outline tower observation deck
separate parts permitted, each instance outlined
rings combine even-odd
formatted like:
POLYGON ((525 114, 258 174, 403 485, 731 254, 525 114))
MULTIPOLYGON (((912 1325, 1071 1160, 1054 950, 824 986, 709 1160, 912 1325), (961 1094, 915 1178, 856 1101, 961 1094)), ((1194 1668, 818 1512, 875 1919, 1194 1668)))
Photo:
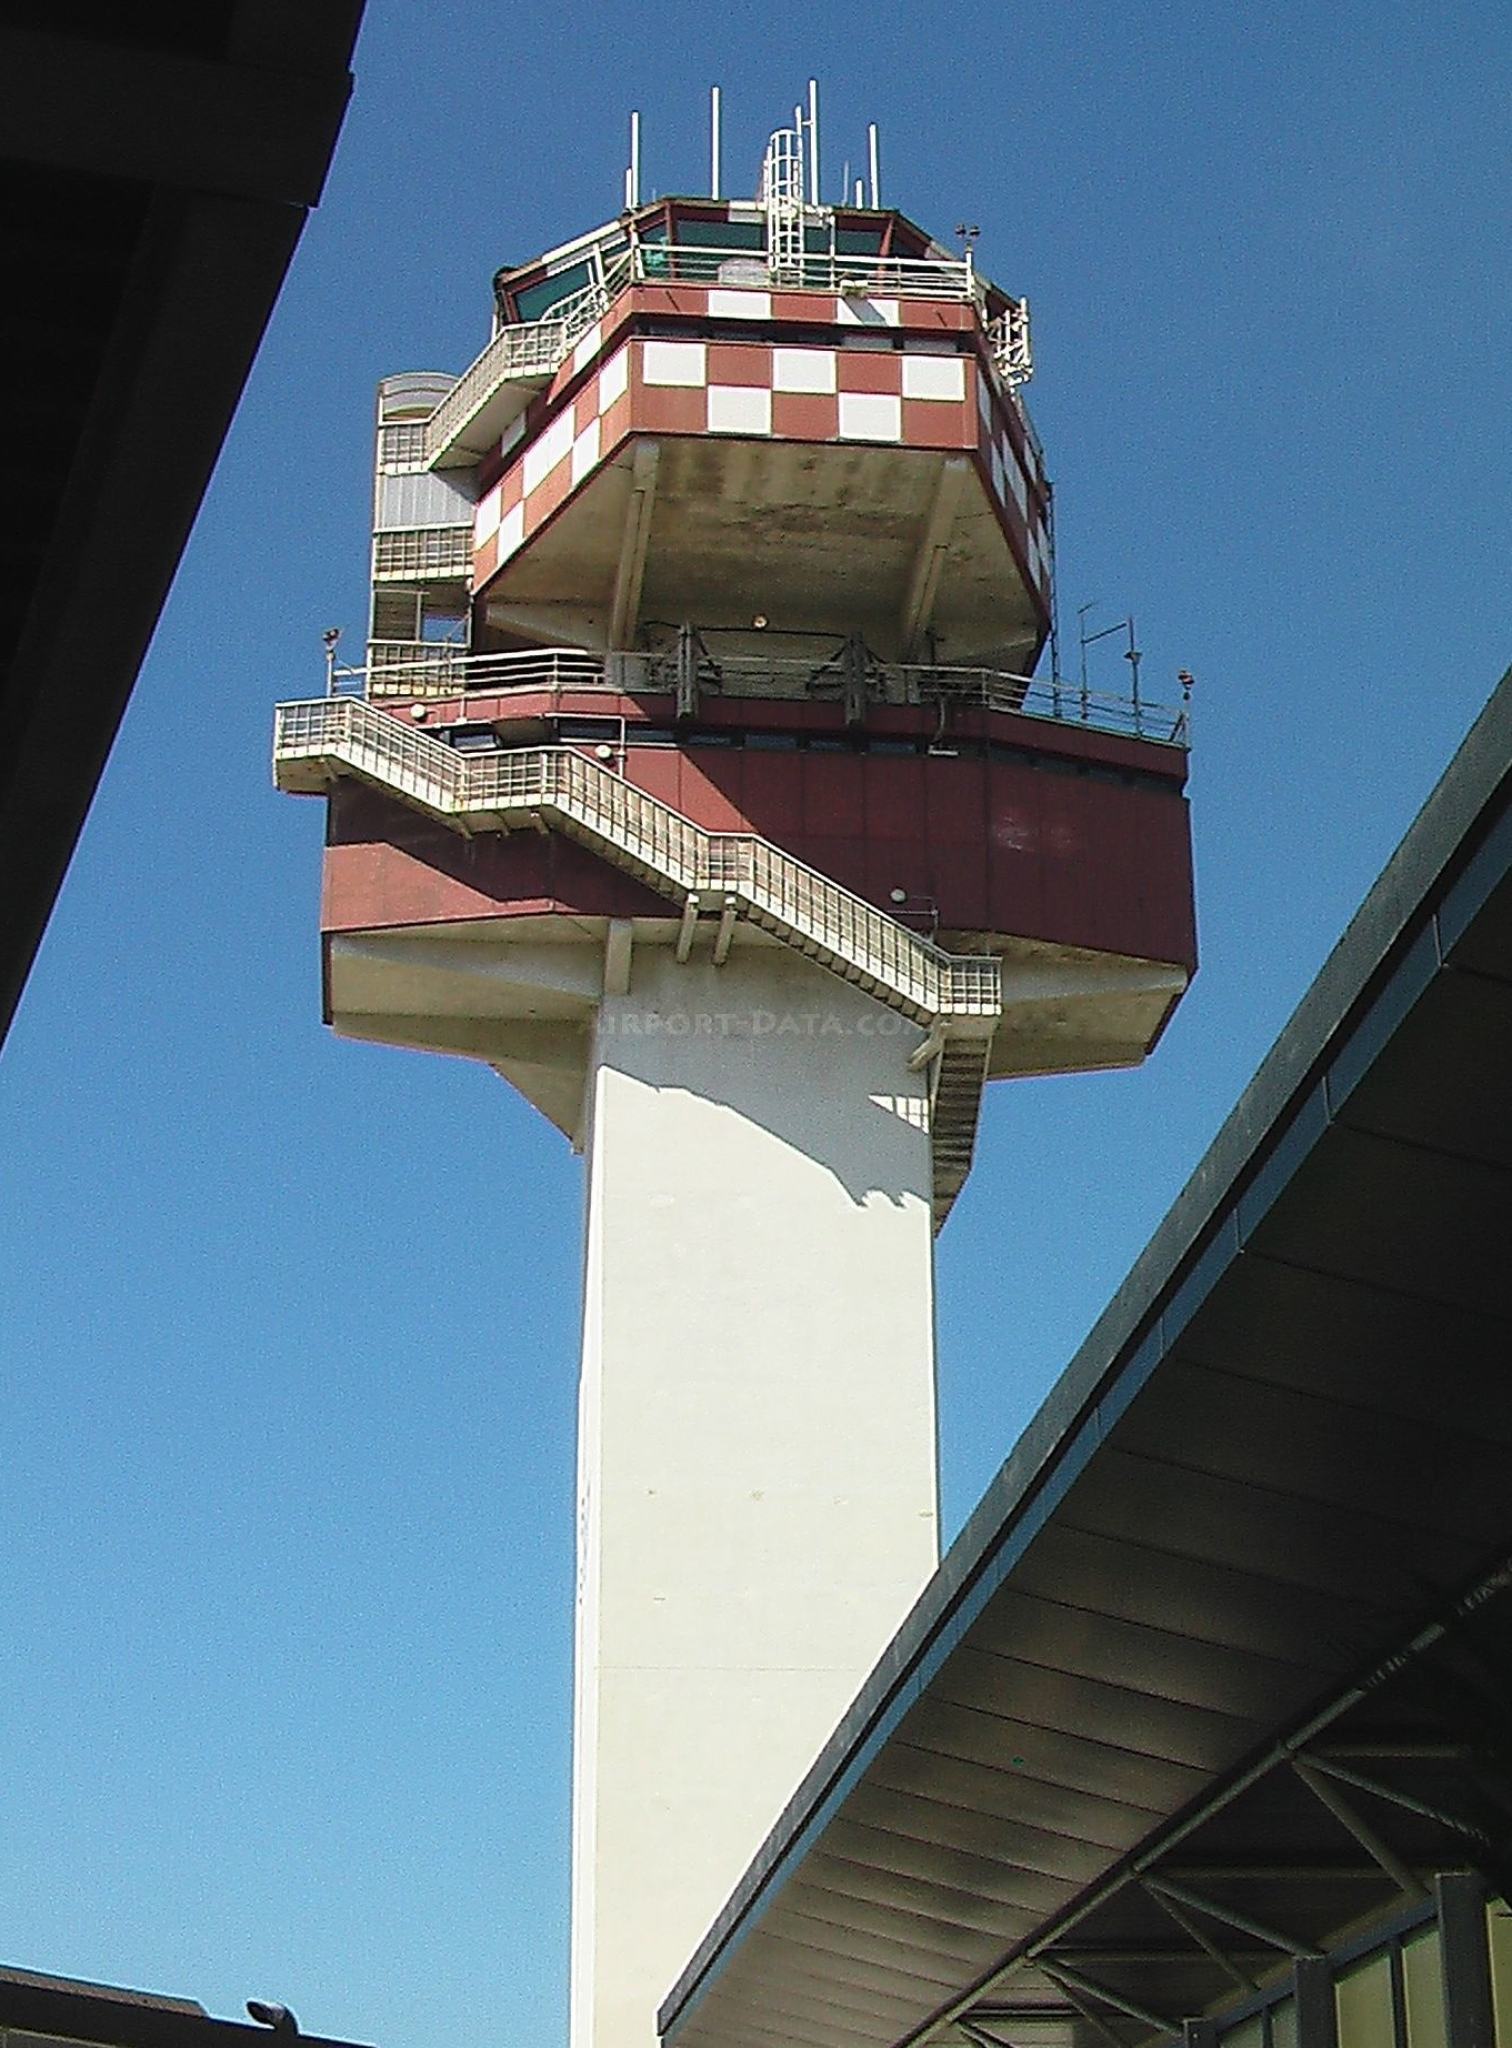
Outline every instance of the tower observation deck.
POLYGON ((328 799, 323 928, 326 1017, 343 1035, 459 1055, 493 1065, 585 1154, 587 1213, 580 1413, 572 1988, 574 2048, 649 2048, 656 2007, 938 1560, 931 1241, 968 1175, 986 1080, 1136 1064, 1150 1051, 1195 967, 1184 714, 1034 676, 1051 619, 1051 492, 1021 392, 1030 367, 1026 308, 893 209, 817 204, 803 123, 773 137, 758 197, 632 201, 616 220, 495 279, 493 337, 463 375, 399 374, 379 387, 370 632, 364 661, 276 715, 278 786, 328 799))

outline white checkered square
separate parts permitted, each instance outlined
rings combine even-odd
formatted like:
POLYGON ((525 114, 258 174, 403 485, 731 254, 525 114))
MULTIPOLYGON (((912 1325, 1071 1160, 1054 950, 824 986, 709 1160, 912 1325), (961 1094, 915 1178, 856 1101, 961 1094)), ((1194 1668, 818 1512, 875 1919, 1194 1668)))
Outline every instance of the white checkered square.
POLYGON ((900 322, 899 300, 851 296, 836 300, 838 324, 870 326, 898 326, 900 322))
POLYGON ((526 451, 523 462, 523 489, 527 495, 539 485, 561 460, 570 454, 574 430, 573 410, 569 404, 526 451))
POLYGON ((838 399, 839 437, 843 439, 898 442, 902 437, 901 397, 886 394, 841 392, 838 399))
POLYGON ((602 343, 602 325, 596 322, 585 332, 576 345, 573 356, 574 370, 581 371, 596 355, 602 343))
POLYGON ((573 442, 571 452, 571 481, 574 488, 583 478, 598 462, 600 453, 600 421, 595 417, 573 442))
POLYGON ((1043 528, 1036 523, 1031 530, 1031 536, 1037 576, 1042 585, 1048 586, 1050 578, 1050 560, 1046 535, 1043 528))
POLYGON ((771 390, 753 387, 713 385, 707 391, 707 427, 710 432, 758 435, 771 434, 772 396, 771 390))
POLYGON ((650 340, 643 343, 643 377, 648 386, 695 388, 704 386, 707 381, 706 345, 701 342, 650 340))
POLYGON ((475 511, 474 530, 474 546, 479 549, 499 528, 501 512, 501 486, 495 485, 479 503, 475 511))
POLYGON ((1028 504, 1026 488, 1020 464, 1011 444, 1004 441, 1004 466, 1020 516, 1028 519, 1028 504))
POLYGON ((830 395, 836 392, 836 352, 828 349, 778 346, 773 351, 772 386, 778 392, 830 395))
POLYGON ((965 366, 961 357, 926 354, 905 354, 902 363, 902 394, 905 398, 960 402, 965 396, 965 366))
POLYGON ((629 347, 624 346, 601 368, 598 379, 598 411, 603 415, 628 389, 629 370, 629 347))
POLYGON ((768 291, 711 289, 708 296, 708 311, 712 318, 724 318, 766 320, 771 317, 771 295, 768 291))
POLYGON ((504 517, 499 526, 497 560, 501 565, 521 546, 524 536, 525 509, 523 502, 516 505, 504 517))

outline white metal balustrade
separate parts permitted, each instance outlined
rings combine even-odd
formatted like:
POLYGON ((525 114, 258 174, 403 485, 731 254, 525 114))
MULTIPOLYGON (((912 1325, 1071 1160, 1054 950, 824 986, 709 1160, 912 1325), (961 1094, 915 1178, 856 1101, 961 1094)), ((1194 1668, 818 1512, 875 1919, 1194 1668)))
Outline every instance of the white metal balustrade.
MULTIPOLYGON (((472 655, 455 643, 384 641, 370 643, 368 665, 335 669, 334 684, 345 693, 413 701, 543 690, 663 696, 675 691, 674 658, 638 651, 602 654, 575 648, 547 648, 472 655)), ((1032 677, 984 668, 874 662, 868 668, 868 692, 878 703, 946 706, 1013 714, 1027 720, 1048 720, 1186 749, 1190 742, 1188 705, 1174 707, 1139 696, 1099 692, 1068 678, 1032 677)), ((821 691, 827 679, 839 691, 841 674, 837 666, 785 657, 720 657, 713 664, 714 688, 733 698, 799 699, 821 691)))
MULTIPOLYGON (((595 282, 562 302, 542 321, 502 326, 423 424, 422 458, 426 467, 475 461, 498 437, 490 409, 505 385, 541 386, 551 377, 579 338, 594 324, 630 279, 630 265, 617 265, 602 283, 595 282)), ((510 422, 501 418, 496 422, 499 432, 510 422)), ((529 391, 520 393, 519 411, 529 391)))
MULTIPOLYGON (((539 388, 557 370, 575 344, 629 286, 637 284, 778 284, 785 290, 820 292, 843 298, 908 297, 974 301, 985 310, 985 289, 969 259, 889 257, 803 250, 790 236, 765 266, 753 250, 638 241, 603 263, 601 276, 553 308, 539 321, 503 325, 424 423, 417 451, 425 467, 474 463, 508 423, 497 403, 508 386, 520 387, 511 417, 522 411, 530 388, 539 388)), ((1027 306, 1016 301, 1017 319, 993 324, 988 337, 1001 373, 1012 389, 1028 379, 1027 306)))

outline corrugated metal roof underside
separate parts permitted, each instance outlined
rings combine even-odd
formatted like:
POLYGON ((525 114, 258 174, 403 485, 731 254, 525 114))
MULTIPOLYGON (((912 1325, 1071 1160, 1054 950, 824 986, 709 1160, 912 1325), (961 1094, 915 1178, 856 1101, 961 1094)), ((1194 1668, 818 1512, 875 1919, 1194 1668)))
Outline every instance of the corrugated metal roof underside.
MULTIPOLYGON (((1132 1279, 1066 1375, 782 1820, 661 2016, 675 2048, 892 2048, 954 2012, 1151 1842, 1489 1570, 1512 1540, 1511 1262, 1506 1222, 1512 1203, 1512 822, 1503 781, 1512 752, 1512 699, 1505 684, 1132 1279)), ((1305 1946, 1376 1898, 1382 1876, 1300 1780, 1261 1808, 1306 1815, 1314 1833, 1277 1823, 1294 1856, 1322 1857, 1305 1946)), ((1062 2020, 1046 2034, 1017 2009, 1011 2040, 1097 2038, 1052 1983, 1062 2020)), ((1140 1893, 1139 1911, 1174 1938, 1169 1913, 1140 1893)), ((1113 2032, 1131 2040, 1151 2032, 1130 2015, 1113 2032)), ((1437 1836, 1408 1845, 1408 1854, 1443 1855, 1437 1836)), ((1393 1692, 1377 1717, 1408 1714, 1393 1692)))

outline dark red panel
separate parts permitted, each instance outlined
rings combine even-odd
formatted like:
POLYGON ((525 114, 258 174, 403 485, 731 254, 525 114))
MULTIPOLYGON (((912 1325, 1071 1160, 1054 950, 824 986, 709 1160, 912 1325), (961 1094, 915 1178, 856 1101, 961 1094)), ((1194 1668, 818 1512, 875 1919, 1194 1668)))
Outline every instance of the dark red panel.
POLYGON ((866 821, 869 834, 875 839, 920 841, 924 836, 929 765, 920 755, 891 757, 878 755, 867 757, 865 783, 866 821))
POLYGON ((743 807, 752 829, 779 844, 790 845, 802 832, 803 804, 801 786, 795 770, 796 754, 747 750, 740 755, 744 764, 743 807))
POLYGON ((891 352, 843 349, 837 352, 837 387, 840 392, 897 395, 900 388, 900 358, 891 352))
POLYGON ((671 914, 667 901, 560 835, 522 832, 464 837, 358 786, 345 785, 334 794, 323 882, 322 930, 330 932, 436 924, 554 912, 583 916, 638 916, 671 914))
POLYGON ((858 894, 868 895, 867 846, 864 840, 852 836, 840 837, 813 836, 788 849, 799 858, 858 894))
POLYGON ((977 444, 977 416, 974 410, 957 401, 936 401, 904 397, 902 404, 902 441, 906 447, 974 450, 977 444))
POLYGON ((771 383, 771 354, 769 349, 747 344, 710 342, 707 348, 707 383, 753 387, 768 389, 771 383))
POLYGON ((682 797, 682 754, 671 749, 645 748, 632 751, 629 764, 629 778, 640 787, 675 808, 681 807, 682 797))
POLYGON ((713 831, 736 831, 749 828, 739 800, 744 754, 709 749, 673 754, 681 763, 679 786, 682 795, 678 807, 686 815, 713 831))
POLYGON ((928 770, 925 780, 925 803, 921 824, 932 847, 982 846, 986 832, 986 793, 990 771, 988 762, 966 758, 958 760, 923 760, 920 765, 928 770))
POLYGON ((987 812, 988 928, 1038 937, 1050 937, 1045 911, 1044 860, 1044 787, 1051 777, 992 764, 987 812))
MULTIPOLYGON (((917 900, 921 920, 934 900, 944 930, 977 930, 1196 966, 1188 817, 1185 800, 1157 786, 1127 784, 1045 764, 846 753, 646 748, 631 751, 632 774, 639 785, 711 830, 753 829, 885 909, 896 887, 917 900)), ((671 915, 668 903, 558 835, 526 832, 465 838, 359 786, 342 785, 332 804, 325 924, 330 931, 556 910, 579 915, 671 915)))
POLYGON ((835 397, 830 395, 774 392, 772 406, 772 430, 775 437, 796 440, 827 441, 836 433, 837 406, 835 397))
POLYGON ((809 835, 830 838, 842 837, 861 839, 865 832, 865 772, 867 763, 861 756, 848 752, 806 752, 798 756, 803 776, 803 811, 805 830, 809 835))

